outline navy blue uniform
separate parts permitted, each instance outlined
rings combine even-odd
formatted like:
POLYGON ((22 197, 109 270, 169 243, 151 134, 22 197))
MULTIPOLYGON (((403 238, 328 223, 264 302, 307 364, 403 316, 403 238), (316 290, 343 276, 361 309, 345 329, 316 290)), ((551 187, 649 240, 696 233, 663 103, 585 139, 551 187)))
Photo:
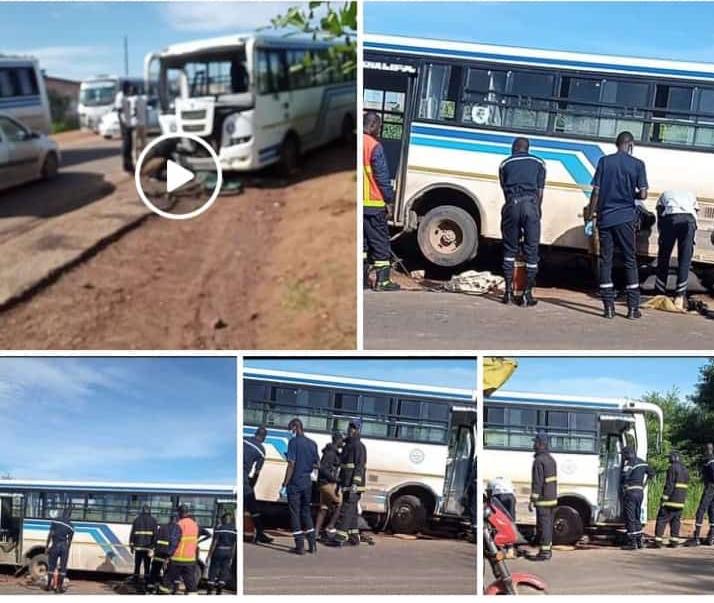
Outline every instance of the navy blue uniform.
POLYGON ((130 536, 130 546, 134 552, 135 563, 134 564, 134 576, 138 577, 143 565, 143 573, 146 577, 150 571, 150 553, 152 549, 158 526, 158 523, 151 514, 141 512, 135 519, 132 525, 130 536))
POLYGON ((176 521, 171 521, 167 523, 159 525, 154 543, 154 554, 151 560, 150 576, 148 585, 150 590, 154 590, 162 582, 162 578, 170 558, 174 553, 179 543, 181 536, 181 531, 176 521))
POLYGON ((703 461, 700 471, 704 488, 696 513, 695 522, 694 538, 698 540, 705 514, 708 515, 709 527, 708 540, 714 544, 714 456, 706 456, 703 461))
POLYGON ((208 581, 209 588, 217 587, 219 595, 221 590, 229 582, 232 562, 236 546, 237 532, 235 524, 231 523, 219 524, 214 530, 213 535, 215 545, 210 560, 209 574, 208 581))
POLYGON ((297 550, 303 550, 305 537, 314 547, 315 537, 315 532, 311 514, 311 507, 312 483, 311 474, 314 468, 319 465, 320 460, 316 443, 312 440, 303 435, 297 435, 289 441, 286 459, 294 464, 293 472, 290 480, 287 485, 287 494, 292 532, 297 550))
POLYGON ((254 437, 244 438, 243 445, 243 480, 244 510, 250 514, 257 533, 262 533, 263 529, 261 515, 258 510, 257 502, 255 497, 254 488, 256 477, 262 468, 265 458, 265 449, 262 443, 254 437), (254 477, 250 478, 252 472, 254 477))
POLYGON ((343 493, 343 502, 336 527, 336 541, 343 542, 348 540, 353 544, 359 544, 359 503, 362 493, 365 489, 367 453, 366 448, 361 441, 360 436, 358 434, 346 438, 341 455, 340 488, 343 493))
POLYGON ((634 546, 641 546, 642 534, 641 513, 645 480, 654 478, 655 473, 647 462, 639 458, 635 458, 632 462, 626 461, 623 466, 621 479, 623 494, 623 511, 627 537, 630 544, 634 546))
POLYGON ((58 580, 56 586, 57 590, 62 590, 62 585, 67 572, 67 567, 70 548, 74 532, 74 527, 70 519, 66 517, 61 520, 52 520, 50 527, 50 537, 51 543, 47 552, 48 556, 48 588, 49 590, 55 570, 58 570, 58 580))
POLYGON ((648 187, 645 166, 642 161, 622 151, 618 151, 599 160, 592 184, 599 189, 597 212, 600 247, 600 288, 603 301, 610 303, 614 301, 614 285, 612 281, 612 268, 614 252, 616 246, 620 249, 624 257, 626 276, 627 301, 629 309, 638 309, 640 299, 639 282, 636 258, 636 198, 639 192, 648 187))
POLYGON ((655 544, 660 546, 663 542, 663 538, 666 526, 670 525, 670 545, 676 545, 680 543, 679 535, 681 523, 681 516, 685 504, 689 482, 689 473, 686 467, 678 461, 674 461, 670 465, 667 472, 665 484, 662 495, 661 504, 656 520, 655 533, 655 544))
POLYGON ((533 286, 538 269, 541 209, 539 202, 539 191, 545 188, 546 169, 543 160, 526 152, 516 151, 508 158, 502 162, 499 168, 499 180, 506 200, 501 213, 501 228, 503 244, 503 271, 507 282, 512 282, 516 256, 518 252, 520 239, 524 237, 523 249, 525 256, 529 287, 533 286))
MULTIPOLYGON (((364 259, 370 261, 376 269, 389 268, 391 261, 391 252, 387 213, 385 207, 370 207, 365 205, 363 209, 363 251, 364 259)), ((391 183, 387 161, 381 143, 377 143, 371 156, 371 174, 379 189, 384 203, 389 204, 394 203, 395 193, 391 183)))

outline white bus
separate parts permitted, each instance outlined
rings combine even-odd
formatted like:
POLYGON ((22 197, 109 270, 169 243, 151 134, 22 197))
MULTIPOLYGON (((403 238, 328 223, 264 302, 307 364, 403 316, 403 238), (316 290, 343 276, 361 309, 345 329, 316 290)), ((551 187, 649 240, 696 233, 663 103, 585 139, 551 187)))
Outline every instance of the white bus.
POLYGON ((49 102, 43 75, 36 60, 31 58, 11 57, 4 57, 0 55, 0 113, 16 120, 32 131, 47 135, 52 133, 52 125, 49 102))
MULTIPOLYGON (((614 151, 616 133, 627 129, 635 135, 635 155, 646 163, 650 188, 646 206, 653 211, 657 197, 666 189, 689 189, 697 195, 701 204, 693 267, 713 280, 714 249, 710 237, 714 222, 714 181, 709 177, 714 140, 714 64, 608 56, 367 34, 364 38, 364 110, 376 111, 384 119, 381 135, 398 194, 393 224, 399 233, 415 232, 419 249, 428 260, 439 266, 460 266, 476 257, 480 240, 500 240, 500 215, 503 199, 498 180, 498 166, 510 153, 513 139, 522 134, 530 139, 532 152, 547 163, 541 243, 577 251, 589 251, 589 241, 584 232, 583 209, 589 199, 592 178, 599 158, 614 151)), ((657 256, 657 229, 640 232, 638 251, 644 256, 657 256)))
POLYGON ((366 490, 361 499, 361 508, 375 527, 384 528, 388 526, 395 532, 415 533, 433 520, 460 519, 466 514, 462 501, 475 460, 476 416, 475 392, 467 389, 447 388, 249 368, 244 370, 244 437, 252 436, 258 426, 263 425, 268 429, 265 464, 256 486, 256 498, 266 503, 286 502, 280 499, 280 491, 286 468, 285 457, 290 436, 286 425, 295 416, 302 420, 307 436, 315 440, 320 451, 331 439, 331 433, 336 430, 346 433, 350 418, 362 419, 362 441, 367 448, 366 490))
MULTIPOLYGON (((180 505, 187 505, 200 526, 210 531, 224 512, 236 513, 236 489, 230 486, 85 482, 55 482, 15 480, 0 480, 0 564, 27 566, 33 578, 40 579, 47 573, 46 542, 52 517, 59 517, 67 505, 71 505, 75 533, 70 551, 68 570, 94 571, 123 574, 133 574, 133 556, 129 547, 131 524, 143 506, 148 505, 153 516, 160 522, 166 522, 172 512, 180 505)), ((199 570, 203 576, 210 539, 201 548, 199 570)))
MULTIPOLYGON (((495 477, 507 477, 513 482, 517 501, 516 520, 519 525, 535 525, 535 513, 528 513, 533 455, 533 438, 539 432, 547 433, 549 448, 558 466, 558 500, 554 530, 554 543, 559 544, 572 544, 578 541, 586 531, 612 531, 623 527, 619 498, 622 461, 621 450, 626 445, 634 448, 640 458, 646 459, 648 450, 647 414, 653 414, 658 427, 657 438, 661 438, 663 423, 662 410, 654 404, 623 399, 592 397, 576 397, 500 391, 484 399, 483 451, 479 459, 479 476, 485 485, 495 477)), ((646 491, 643 506, 643 521, 647 510, 646 491)))
MULTIPOLYGON (((160 120, 163 133, 186 133, 204 137, 216 149, 223 171, 255 170, 279 162, 287 173, 293 170, 301 153, 340 138, 351 139, 355 128, 356 100, 355 72, 346 71, 332 43, 288 37, 246 34, 228 36, 173 45, 160 52, 147 55, 145 62, 146 79, 158 67, 159 91, 161 110, 160 120)), ((207 157, 190 159, 193 167, 211 169, 211 160, 207 157)))
POLYGON ((136 90, 138 94, 152 94, 150 87, 145 88, 145 81, 141 78, 122 77, 111 75, 99 75, 83 80, 80 85, 78 111, 81 128, 98 132, 102 117, 113 110, 117 93, 121 90, 125 83, 131 84, 136 90))

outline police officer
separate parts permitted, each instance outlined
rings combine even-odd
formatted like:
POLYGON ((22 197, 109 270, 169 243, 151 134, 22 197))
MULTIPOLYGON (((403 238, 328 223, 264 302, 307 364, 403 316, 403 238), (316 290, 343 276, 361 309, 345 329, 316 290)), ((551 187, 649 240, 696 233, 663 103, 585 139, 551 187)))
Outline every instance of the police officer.
POLYGON ((645 166, 642 161, 632 156, 634 145, 634 139, 631 132, 620 132, 616 139, 617 153, 600 158, 592 181, 593 189, 586 218, 590 220, 596 218, 600 248, 600 291, 604 306, 603 317, 612 319, 615 315, 614 302, 615 298, 614 285, 612 281, 612 269, 614 250, 617 246, 622 252, 624 259, 628 311, 627 319, 639 319, 641 315, 639 308, 640 298, 638 273, 636 259, 636 238, 637 200, 646 200, 648 187, 645 166))
POLYGON ((699 537, 705 514, 708 514, 709 528, 707 539, 707 545, 714 545, 714 444, 706 443, 704 450, 704 457, 700 471, 704 487, 700 501, 695 516, 695 525, 692 544, 696 546, 700 544, 699 537))
POLYGON ((264 463, 265 455, 265 449, 263 444, 267 436, 267 429, 263 426, 259 426, 253 437, 244 438, 243 445, 243 479, 244 501, 244 511, 250 514, 255 530, 253 540, 256 544, 260 543, 269 544, 273 542, 273 538, 266 534, 255 496, 254 489, 264 463))
POLYGON ((657 516, 655 530, 655 548, 661 548, 663 544, 663 538, 666 527, 670 525, 670 535, 669 546, 673 548, 682 544, 679 536, 681 517, 685 502, 689 485, 689 473, 686 467, 681 463, 679 454, 673 451, 669 455, 670 464, 667 473, 659 511, 657 516))
POLYGON ((634 450, 626 446, 622 451, 624 461, 621 476, 622 498, 622 505, 625 522, 627 542, 622 548, 626 550, 635 550, 643 547, 643 540, 642 525, 640 521, 644 489, 647 480, 652 479, 655 474, 653 470, 646 461, 637 457, 634 450))
POLYGON ((368 286, 369 265, 370 259, 377 272, 375 291, 390 291, 400 289, 399 285, 390 280, 391 249, 387 217, 387 206, 394 202, 395 194, 392 187, 383 147, 378 138, 381 127, 381 120, 375 112, 368 112, 363 116, 363 228, 364 248, 363 252, 364 272, 364 286, 368 286))
POLYGON ((338 483, 340 467, 340 455, 343 442, 343 434, 335 431, 332 435, 331 441, 323 448, 318 471, 318 485, 320 493, 320 507, 315 524, 316 537, 321 538, 324 521, 329 515, 330 519, 326 528, 327 537, 334 535, 336 522, 339 516, 339 510, 341 503, 341 493, 338 483))
POLYGON ((161 524, 157 531, 153 549, 154 553, 151 560, 150 574, 147 589, 151 592, 155 591, 161 583, 163 577, 166 573, 170 557, 173 555, 180 541, 181 533, 178 523, 178 514, 172 513, 168 522, 161 524))
POLYGON ((533 294, 538 267, 542 205, 546 174, 545 164, 543 160, 529 153, 529 142, 527 138, 519 137, 512 142, 512 155, 501 163, 499 169, 499 181, 505 197, 505 203, 501 212, 501 226, 503 246, 503 269, 505 281, 505 290, 502 302, 509 305, 513 300, 513 284, 514 266, 521 236, 524 241, 523 248, 526 258, 527 283, 521 303, 525 306, 533 306, 537 304, 533 294))
POLYGON ((208 590, 207 594, 212 594, 214 587, 216 591, 216 595, 221 595, 223 589, 230 579, 231 568, 236 550, 237 534, 236 527, 231 513, 224 513, 221 519, 221 523, 213 530, 213 539, 208 557, 210 562, 208 581, 208 590))
POLYGON ((144 580, 149 575, 150 569, 150 555, 158 527, 158 523, 155 518, 151 515, 149 507, 144 504, 140 513, 133 522, 129 542, 131 551, 134 555, 134 572, 133 577, 137 582, 141 576, 140 572, 143 565, 143 574, 144 580))
POLYGON ((657 273, 655 285, 656 291, 661 294, 666 294, 670 258, 676 241, 678 264, 674 303, 679 309, 684 309, 689 273, 694 247, 694 242, 697 225, 697 217, 698 205, 697 197, 689 191, 668 190, 663 192, 659 198, 656 206, 658 218, 659 239, 657 273))
POLYGON ((352 419, 348 427, 348 435, 345 441, 341 456, 341 464, 339 485, 342 492, 343 500, 334 538, 328 540, 326 544, 333 546, 340 546, 347 542, 352 545, 359 545, 360 541, 359 524, 359 505, 361 494, 365 488, 367 454, 366 449, 360 438, 361 424, 360 419, 352 419))
POLYGON ((552 558, 552 543, 555 508, 557 504, 557 466, 555 461, 548 451, 548 442, 546 434, 540 433, 534 438, 534 459, 532 467, 531 495, 528 508, 531 513, 535 505, 536 517, 536 539, 540 547, 538 554, 529 559, 537 561, 546 561, 552 558))
POLYGON ((71 505, 65 508, 60 520, 56 519, 52 520, 46 543, 46 549, 48 556, 48 581, 46 587, 47 592, 53 589, 59 593, 65 592, 63 585, 66 577, 68 560, 71 546, 75 530, 71 520, 71 505), (55 571, 57 571, 57 578, 55 582, 55 571))
POLYGON ((316 443, 305 436, 302 421, 296 417, 288 423, 288 428, 292 435, 289 443, 286 457, 288 464, 281 492, 281 496, 287 496, 292 532, 295 543, 294 553, 300 555, 305 553, 304 544, 306 538, 308 542, 308 553, 316 553, 316 536, 311 514, 312 482, 311 473, 319 464, 319 456, 316 443))

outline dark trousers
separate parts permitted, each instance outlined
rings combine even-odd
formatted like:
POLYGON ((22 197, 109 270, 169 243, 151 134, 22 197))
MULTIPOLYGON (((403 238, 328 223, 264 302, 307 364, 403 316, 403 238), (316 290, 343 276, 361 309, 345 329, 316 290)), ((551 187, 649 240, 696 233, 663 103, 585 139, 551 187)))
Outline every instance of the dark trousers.
POLYGON ((526 270, 529 287, 533 287, 538 270, 539 254, 539 246, 541 226, 540 219, 540 209, 535 195, 509 199, 502 208, 501 215, 501 227, 503 250, 503 268, 504 276, 508 282, 512 282, 514 270, 514 265, 519 248, 520 240, 523 236, 523 250, 526 261, 526 270))
POLYGON ((687 287, 690 267, 693 254, 696 229, 696 221, 694 217, 688 214, 663 215, 659 220, 658 263, 655 287, 658 293, 664 294, 666 293, 670 259, 675 243, 677 247, 678 265, 675 291, 676 295, 685 295, 687 287))
POLYGON ((695 538, 698 538, 703 522, 705 514, 708 516, 709 526, 709 538, 714 538, 714 484, 709 484, 705 486, 695 516, 695 538))
POLYGON ((536 538, 541 550, 548 551, 552 549, 553 527, 555 511, 555 507, 536 506, 536 538))
POLYGON ((612 270, 615 247, 619 248, 623 254, 626 277, 626 290, 628 307, 636 310, 639 306, 640 300, 639 281, 636 257, 635 239, 636 235, 634 222, 628 222, 621 224, 599 229, 600 253, 600 291, 604 302, 608 303, 614 301, 615 296, 612 278, 612 270))
POLYGON ((209 585, 221 588, 225 586, 229 581, 233 555, 233 549, 231 547, 226 549, 218 548, 215 550, 210 560, 208 580, 209 585))
POLYGON ((336 526, 336 538, 343 542, 349 539, 353 541, 359 541, 359 507, 358 507, 361 494, 348 491, 343 491, 343 502, 340 510, 340 514, 336 526))
POLYGON ((121 126, 121 132, 122 140, 121 151, 123 163, 123 168, 125 171, 132 172, 134 171, 133 156, 133 128, 124 126, 121 126))
POLYGON ((150 585, 156 585, 161 583, 164 570, 165 566, 165 559, 162 557, 158 557, 154 556, 151 561, 149 578, 148 583, 150 585))
POLYGON ((628 540, 633 543, 641 539, 642 533, 642 525, 640 520, 643 497, 643 490, 626 490, 623 496, 623 511, 625 522, 626 532, 628 540))
POLYGON ((66 575, 67 569, 69 550, 69 545, 65 542, 58 543, 53 543, 48 552, 48 563, 49 579, 51 580, 55 571, 57 569, 61 580, 66 575))
POLYGON ((315 541, 315 533, 311 513, 311 492, 312 488, 311 483, 302 486, 288 485, 287 490, 288 505, 292 532, 297 550, 303 550, 305 538, 313 545, 315 541))
POLYGON ((678 541, 681 523, 682 509, 669 507, 663 505, 660 508, 657 516, 655 528, 655 541, 657 542, 661 541, 668 524, 670 527, 670 536, 672 540, 678 541))
POLYGON ((264 533, 264 528, 261 515, 259 511, 253 487, 246 483, 244 486, 244 510, 250 514, 255 530, 256 535, 264 533))
POLYGON ((171 561, 165 574, 162 591, 165 592, 172 589, 182 581, 183 581, 187 593, 197 592, 197 574, 195 562, 181 562, 171 561))
POLYGON ((363 216, 363 247, 365 259, 374 265, 376 269, 390 267, 391 254, 390 237, 389 233, 386 210, 375 210, 365 209, 363 216))
POLYGON ((150 571, 150 565, 151 561, 148 549, 136 549, 134 553, 134 575, 139 576, 141 572, 140 571, 143 565, 143 575, 148 575, 150 571))
POLYGON ((494 496, 501 504, 508 513, 515 523, 516 520, 516 497, 512 494, 495 494, 494 496))

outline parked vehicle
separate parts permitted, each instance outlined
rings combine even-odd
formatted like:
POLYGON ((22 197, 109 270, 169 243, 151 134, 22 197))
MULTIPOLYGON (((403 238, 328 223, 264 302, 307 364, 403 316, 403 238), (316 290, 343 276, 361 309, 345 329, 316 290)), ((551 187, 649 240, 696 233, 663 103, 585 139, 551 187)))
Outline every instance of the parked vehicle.
POLYGON ((43 134, 31 130, 20 122, 5 114, 0 114, 0 190, 5 189, 37 179, 53 179, 57 174, 60 161, 60 152, 57 143, 43 134))
POLYGON ((52 127, 49 102, 44 80, 38 63, 35 59, 16 57, 0 57, 0 113, 20 121, 32 130, 45 134, 50 134, 52 127))

